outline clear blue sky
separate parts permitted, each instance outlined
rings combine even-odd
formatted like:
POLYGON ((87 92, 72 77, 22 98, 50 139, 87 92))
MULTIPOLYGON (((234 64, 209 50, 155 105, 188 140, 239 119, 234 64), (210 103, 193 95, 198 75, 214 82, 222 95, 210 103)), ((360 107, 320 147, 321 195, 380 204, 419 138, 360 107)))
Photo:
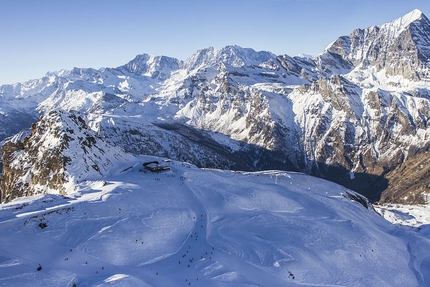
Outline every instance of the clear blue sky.
POLYGON ((393 20, 417 8, 430 17, 430 1, 425 0, 226 0, 49 0, 0 0, 0 84, 12 83, 43 77, 47 72, 76 67, 116 67, 126 63, 138 54, 145 53, 175 57, 184 60, 200 49, 211 46, 217 48, 233 44, 258 50, 266 50, 278 54, 297 55, 301 53, 315 55, 323 51, 326 46, 340 36, 348 34, 357 28, 364 28, 393 20))

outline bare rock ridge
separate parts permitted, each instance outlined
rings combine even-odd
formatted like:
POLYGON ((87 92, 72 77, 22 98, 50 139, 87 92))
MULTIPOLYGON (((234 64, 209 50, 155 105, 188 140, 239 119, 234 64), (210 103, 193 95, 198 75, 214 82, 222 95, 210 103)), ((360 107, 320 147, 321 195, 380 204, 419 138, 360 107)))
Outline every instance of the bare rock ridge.
MULTIPOLYGON (((355 30, 349 35, 338 38, 316 57, 293 57, 229 45, 221 49, 208 48, 200 50, 184 61, 164 56, 138 55, 130 62, 117 68, 63 70, 47 74, 44 78, 0 87, 0 141, 4 141, 2 154, 4 168, 1 186, 4 201, 18 196, 57 189, 65 193, 70 179, 103 173, 114 167, 110 151, 124 159, 131 155, 148 154, 191 162, 198 166, 226 169, 255 170, 276 169, 299 171, 326 178, 349 187, 375 201, 425 202, 430 189, 425 180, 417 180, 411 173, 400 185, 395 177, 415 166, 414 162, 430 150, 430 73, 430 21, 420 10, 415 11, 384 25, 355 30), (30 134, 17 132, 28 128, 41 115, 30 134), (49 123, 67 126, 67 129, 37 128, 49 127, 49 123), (74 162, 82 161, 85 168, 73 170, 74 162), (47 148, 54 137, 56 141, 55 147, 47 148), (400 188, 414 195, 399 194, 400 188), (13 126, 9 125, 11 117, 15 119, 13 126), (67 156, 72 149, 76 156, 67 156), (78 131, 86 133, 76 138, 78 131)), ((420 165, 424 175, 430 169, 424 160, 420 165)))
POLYGON ((3 175, 0 186, 5 202, 17 197, 52 192, 66 195, 73 192, 73 182, 94 178, 107 174, 119 162, 132 158, 132 156, 125 154, 119 149, 107 144, 88 128, 81 116, 63 111, 52 111, 39 118, 38 122, 32 125, 31 130, 20 133, 8 140, 2 147, 2 155, 4 166, 3 175))

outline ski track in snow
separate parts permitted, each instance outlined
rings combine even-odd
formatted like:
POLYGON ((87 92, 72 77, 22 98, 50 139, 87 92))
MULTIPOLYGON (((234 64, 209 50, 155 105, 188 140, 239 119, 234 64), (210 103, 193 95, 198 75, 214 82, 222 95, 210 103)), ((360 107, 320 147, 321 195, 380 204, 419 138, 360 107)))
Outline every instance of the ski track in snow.
POLYGON ((71 286, 75 283, 79 286, 384 286, 405 286, 404 282, 410 282, 410 286, 425 286, 429 282, 430 248, 427 227, 419 231, 416 227, 394 226, 356 202, 352 202, 344 196, 346 189, 334 184, 300 174, 272 171, 252 173, 210 170, 201 170, 189 164, 172 162, 170 171, 162 173, 139 172, 142 162, 154 159, 141 156, 127 171, 96 181, 81 182, 77 191, 69 198, 56 195, 42 195, 18 199, 0 207, 0 286, 71 286), (38 226, 43 222, 48 225, 45 229, 38 226), (36 270, 41 263, 42 271, 36 270))
MULTIPOLYGON (((208 254, 201 252, 203 257, 199 262, 199 267, 207 274, 213 277, 216 275, 216 271, 220 271, 221 274, 216 276, 224 276, 232 278, 247 278, 253 284, 257 284, 257 286, 265 286, 266 282, 271 282, 272 286, 282 286, 286 284, 285 280, 279 279, 273 274, 267 274, 266 271, 247 262, 241 260, 236 257, 221 250, 213 248, 208 248, 208 254), (209 255, 209 262, 207 259, 209 255)), ((192 203, 191 206, 198 207, 197 214, 200 214, 200 226, 206 237, 208 219, 206 215, 208 211, 203 204, 204 200, 199 190, 189 186, 193 193, 193 197, 188 197, 188 200, 192 203)), ((198 221, 196 225, 198 227, 198 221)))

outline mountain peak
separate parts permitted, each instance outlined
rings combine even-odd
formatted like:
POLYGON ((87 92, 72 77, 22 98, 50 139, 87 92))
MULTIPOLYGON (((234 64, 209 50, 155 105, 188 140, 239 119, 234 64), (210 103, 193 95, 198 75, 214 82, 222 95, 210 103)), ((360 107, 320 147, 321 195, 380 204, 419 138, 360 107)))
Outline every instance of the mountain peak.
POLYGON ((403 22, 405 24, 403 25, 408 25, 413 22, 420 19, 424 16, 423 12, 418 9, 414 9, 414 10, 408 13, 402 17, 401 17, 396 20, 399 20, 403 22))
POLYGON ((401 75, 405 78, 413 80, 418 80, 427 76, 427 64, 430 60, 430 21, 420 10, 416 9, 409 13, 392 21, 379 26, 374 26, 364 29, 357 29, 348 36, 342 36, 328 46, 328 48, 319 56, 325 66, 333 66, 332 63, 339 63, 338 66, 342 69, 332 70, 330 72, 345 73, 350 71, 356 67, 361 66, 365 68, 372 64, 378 71, 385 69, 386 75, 401 75))
POLYGON ((218 50, 212 47, 211 47, 197 51, 196 53, 185 61, 185 64, 188 69, 195 69, 199 67, 206 66, 211 66, 216 65, 220 63, 224 63, 230 65, 234 67, 241 67, 249 65, 257 65, 263 62, 265 62, 272 58, 276 58, 276 55, 270 52, 264 51, 256 51, 251 48, 244 48, 237 45, 228 45, 218 50))
POLYGON ((164 56, 155 56, 144 53, 138 55, 132 60, 128 63, 120 68, 124 69, 128 72, 138 75, 148 76, 153 78, 157 78, 161 80, 166 79, 172 70, 173 71, 179 69, 181 61, 175 58, 164 56))
POLYGON ((416 9, 403 16, 392 21, 382 25, 380 29, 387 30, 387 35, 391 35, 397 38, 400 34, 402 32, 406 29, 414 22, 422 19, 427 17, 420 10, 416 9))

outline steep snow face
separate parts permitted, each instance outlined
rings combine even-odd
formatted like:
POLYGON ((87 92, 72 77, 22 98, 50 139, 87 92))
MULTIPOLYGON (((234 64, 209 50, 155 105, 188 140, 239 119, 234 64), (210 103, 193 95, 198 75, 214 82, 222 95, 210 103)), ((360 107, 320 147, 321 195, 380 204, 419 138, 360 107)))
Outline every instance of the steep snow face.
POLYGON ((381 26, 381 30, 386 32, 386 36, 394 38, 398 38, 403 31, 407 30, 412 23, 425 19, 427 20, 426 16, 419 10, 418 9, 414 9, 414 10, 407 14, 391 22, 384 24, 381 26))
POLYGON ((275 171, 251 173, 199 169, 191 165, 174 161, 167 163, 157 157, 139 157, 127 163, 129 168, 90 180, 79 182, 75 193, 66 198, 54 195, 42 195, 18 199, 0 206, 0 266, 1 282, 6 285, 35 286, 105 286, 175 286, 179 285, 204 286, 416 286, 429 285, 429 250, 428 227, 417 228, 394 226, 375 213, 366 200, 355 193, 335 184, 301 174, 275 171), (170 171, 162 173, 141 172, 142 163, 156 160, 162 165, 170 165, 170 171), (39 263, 43 269, 37 271, 39 263))

